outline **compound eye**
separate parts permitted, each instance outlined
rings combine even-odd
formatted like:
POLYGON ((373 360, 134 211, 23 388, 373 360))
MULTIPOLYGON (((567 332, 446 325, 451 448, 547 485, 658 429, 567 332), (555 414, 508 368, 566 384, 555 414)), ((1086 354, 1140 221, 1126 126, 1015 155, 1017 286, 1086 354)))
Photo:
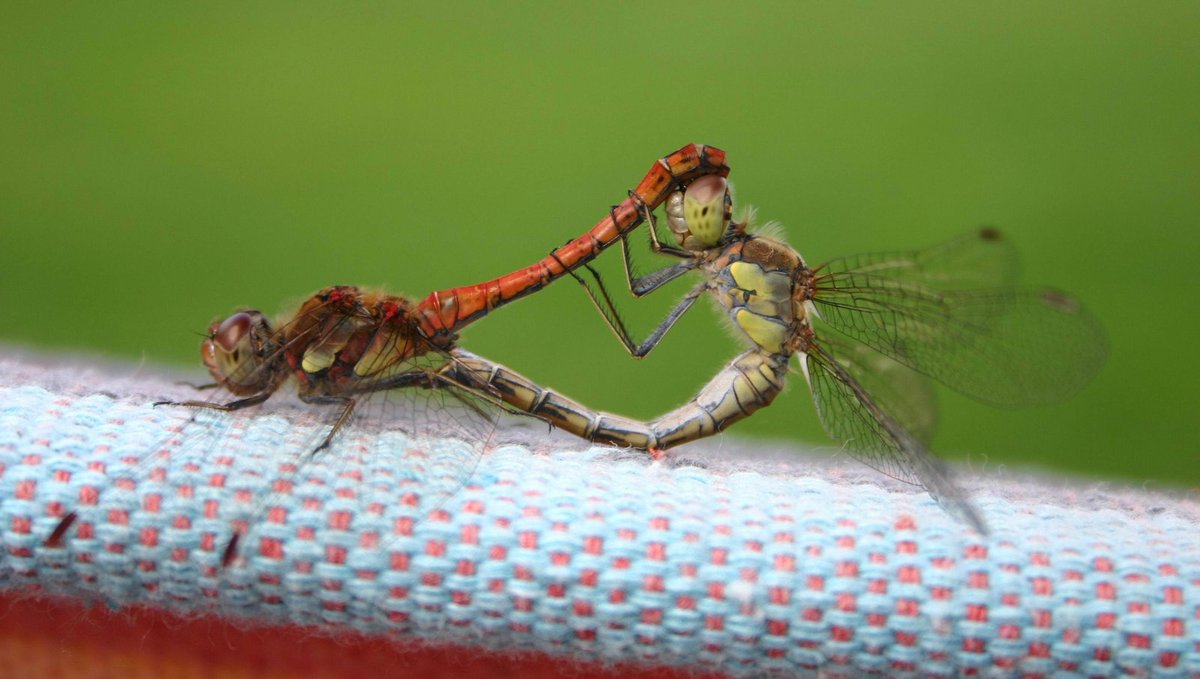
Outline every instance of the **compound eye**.
POLYGON ((213 341, 226 352, 233 352, 252 327, 252 319, 249 313, 240 312, 231 316, 222 322, 213 335, 213 341))
POLYGON ((711 205, 718 202, 718 197, 723 204, 724 195, 727 189, 728 182, 725 178, 715 175, 707 175, 696 180, 687 187, 685 194, 687 198, 701 205, 711 205))
POLYGON ((693 182, 685 191, 683 209, 684 216, 691 234, 709 247, 715 245, 724 234, 728 223, 727 205, 728 185, 726 179, 713 175, 708 175, 693 182))

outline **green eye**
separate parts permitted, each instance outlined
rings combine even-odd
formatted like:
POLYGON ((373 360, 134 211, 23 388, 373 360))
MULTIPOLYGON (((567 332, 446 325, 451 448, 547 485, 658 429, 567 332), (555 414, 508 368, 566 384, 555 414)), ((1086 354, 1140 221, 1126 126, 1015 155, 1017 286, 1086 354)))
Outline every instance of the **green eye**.
POLYGON ((683 211, 689 231, 693 236, 707 245, 711 246, 717 243, 726 230, 728 222, 725 211, 727 191, 727 181, 723 178, 710 175, 697 180, 688 187, 684 195, 683 211))

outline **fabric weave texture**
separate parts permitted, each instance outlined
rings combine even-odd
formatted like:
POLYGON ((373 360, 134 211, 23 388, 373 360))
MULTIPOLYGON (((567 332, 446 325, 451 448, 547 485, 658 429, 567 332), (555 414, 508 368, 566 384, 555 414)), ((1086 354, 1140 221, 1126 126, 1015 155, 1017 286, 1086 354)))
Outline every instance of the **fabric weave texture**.
POLYGON ((993 530, 984 538, 953 522, 922 490, 889 481, 845 458, 742 456, 729 440, 655 462, 643 454, 606 448, 559 450, 556 443, 480 447, 470 442, 412 437, 396 431, 355 431, 310 463, 281 451, 304 451, 321 419, 300 420, 270 410, 193 422, 177 408, 152 408, 151 401, 180 391, 163 378, 124 378, 7 359, 0 369, 0 587, 104 602, 113 607, 143 604, 185 613, 212 613, 253 622, 309 625, 332 634, 347 630, 489 650, 534 650, 569 658, 654 664, 746 675, 806 673, 845 676, 1200 676, 1200 507, 1193 496, 992 474, 962 481, 993 530), (57 546, 45 543, 67 510, 79 516, 57 546), (234 559, 221 564, 232 534, 241 534, 234 559))

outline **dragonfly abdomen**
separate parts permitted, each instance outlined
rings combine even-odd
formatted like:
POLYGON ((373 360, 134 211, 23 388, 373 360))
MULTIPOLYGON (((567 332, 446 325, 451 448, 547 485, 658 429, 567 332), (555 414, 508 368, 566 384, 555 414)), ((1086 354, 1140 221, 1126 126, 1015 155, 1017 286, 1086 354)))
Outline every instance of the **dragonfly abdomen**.
POLYGON ((750 350, 735 359, 721 371, 687 404, 648 423, 591 409, 553 390, 538 386, 527 378, 503 366, 456 347, 451 353, 453 359, 447 366, 446 377, 472 389, 488 394, 514 409, 532 415, 568 432, 594 442, 619 445, 648 450, 662 450, 716 433, 771 403, 784 387, 788 370, 787 356, 770 354, 756 349, 750 350))
POLYGON ((657 439, 647 425, 641 422, 605 412, 592 410, 553 390, 541 387, 525 377, 503 366, 457 348, 452 353, 454 359, 448 367, 449 377, 471 388, 483 391, 502 401, 511 408, 534 416, 570 433, 594 442, 625 445, 641 449, 657 448, 657 439))
POLYGON ((729 173, 725 152, 712 146, 689 144, 655 162, 635 190, 585 234, 561 247, 533 265, 485 283, 433 292, 416 307, 414 315, 425 335, 438 341, 442 335, 452 334, 494 309, 539 290, 570 271, 587 263, 642 223, 646 215, 662 204, 675 189, 700 177, 712 175, 724 177, 729 173))
POLYGON ((786 355, 769 353, 758 349, 750 349, 736 358, 710 380, 690 402, 656 419, 650 426, 660 448, 665 449, 700 438, 713 435, 771 403, 785 386, 788 368, 786 355))

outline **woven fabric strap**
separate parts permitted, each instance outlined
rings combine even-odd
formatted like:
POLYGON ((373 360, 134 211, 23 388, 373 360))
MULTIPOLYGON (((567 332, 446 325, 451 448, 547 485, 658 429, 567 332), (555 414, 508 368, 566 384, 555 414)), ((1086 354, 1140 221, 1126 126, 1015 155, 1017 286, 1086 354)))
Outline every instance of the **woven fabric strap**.
POLYGON ((921 490, 891 482, 839 456, 765 456, 726 440, 653 463, 643 454, 607 449, 545 450, 549 445, 491 447, 475 465, 469 444, 368 431, 352 431, 327 455, 306 465, 280 451, 302 451, 312 436, 293 432, 303 424, 271 412, 228 417, 216 436, 201 422, 182 427, 179 408, 151 407, 154 398, 177 397, 180 388, 161 378, 123 378, 80 367, 40 368, 28 359, 0 360, 0 586, 127 605, 138 604, 271 623, 282 622, 496 650, 537 650, 568 657, 677 666, 749 675, 808 670, 832 676, 886 675, 955 676, 970 673, 1029 676, 1200 675, 1200 507, 1189 497, 993 475, 962 480, 994 532, 985 540, 952 521, 921 490), (79 516, 58 546, 45 543, 66 510, 79 516), (248 525, 235 560, 221 565, 234 526, 248 525))

